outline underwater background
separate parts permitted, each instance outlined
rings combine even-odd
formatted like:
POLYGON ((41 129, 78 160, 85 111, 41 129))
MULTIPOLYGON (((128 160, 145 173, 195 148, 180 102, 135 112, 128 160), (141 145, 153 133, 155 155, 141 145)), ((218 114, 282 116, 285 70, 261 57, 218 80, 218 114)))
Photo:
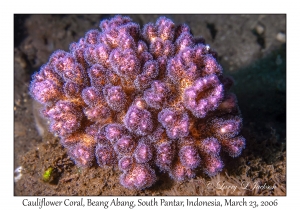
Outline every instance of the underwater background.
POLYGON ((166 15, 162 14, 148 15, 127 15, 140 25, 155 21, 160 16, 165 16, 173 20, 174 24, 186 23, 191 29, 194 36, 202 36, 208 45, 218 53, 218 60, 224 70, 224 74, 233 76, 235 84, 232 90, 237 96, 243 119, 243 127, 242 134, 246 140, 246 148, 238 158, 231 158, 226 155, 222 156, 225 166, 221 174, 211 178, 198 171, 196 178, 182 183, 177 183, 171 180, 167 175, 161 174, 159 180, 151 187, 141 191, 126 189, 119 184, 120 171, 116 168, 107 168, 93 167, 86 169, 81 169, 74 165, 57 138, 48 132, 44 122, 39 116, 37 103, 29 96, 28 89, 32 74, 39 70, 40 66, 48 61, 49 57, 55 50, 60 49, 68 51, 69 44, 79 39, 90 29, 97 28, 101 20, 115 16, 110 15, 15 15, 14 20, 14 168, 19 169, 15 174, 15 195, 286 195, 286 37, 286 15, 166 15), (271 189, 260 189, 255 186, 276 186, 271 189), (231 187, 221 187, 220 182, 225 186, 238 186, 234 191, 231 187))

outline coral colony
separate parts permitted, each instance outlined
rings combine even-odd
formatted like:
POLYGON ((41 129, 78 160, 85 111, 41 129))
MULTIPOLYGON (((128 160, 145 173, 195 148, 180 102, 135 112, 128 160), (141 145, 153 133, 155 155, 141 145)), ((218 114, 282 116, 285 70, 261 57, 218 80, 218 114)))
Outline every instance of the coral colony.
POLYGON ((34 74, 30 89, 31 95, 44 106, 41 114, 50 121, 50 131, 60 137, 61 143, 67 150, 69 155, 79 167, 89 167, 95 163, 102 167, 116 165, 122 172, 120 183, 127 188, 140 190, 151 186, 156 182, 158 173, 164 172, 177 182, 193 178, 197 168, 201 168, 208 176, 214 176, 222 170, 224 165, 219 155, 222 149, 232 157, 238 157, 245 146, 245 140, 239 133, 243 125, 235 94, 228 92, 233 83, 232 78, 222 75, 222 68, 216 60, 217 54, 206 45, 203 38, 194 38, 186 24, 176 26, 169 18, 161 17, 154 23, 148 23, 142 29, 128 17, 118 15, 109 20, 103 20, 100 24, 100 30, 91 30, 76 43, 71 43, 69 52, 58 50, 52 54, 47 64, 43 65, 38 73, 34 74))

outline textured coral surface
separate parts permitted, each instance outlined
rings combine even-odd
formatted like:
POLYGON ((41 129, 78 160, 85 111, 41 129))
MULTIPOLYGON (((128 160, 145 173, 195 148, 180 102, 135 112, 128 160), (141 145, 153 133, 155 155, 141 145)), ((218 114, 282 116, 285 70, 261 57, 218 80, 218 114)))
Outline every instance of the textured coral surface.
POLYGON ((101 167, 117 165, 122 173, 119 181, 124 187, 132 189, 142 189, 152 186, 157 179, 157 171, 166 172, 175 182, 193 178, 197 169, 202 169, 209 177, 218 174, 224 166, 219 154, 223 150, 233 157, 239 156, 245 147, 245 139, 239 134, 242 126, 242 120, 235 95, 229 91, 234 79, 223 75, 222 69, 217 60, 217 53, 210 48, 201 37, 193 37, 187 24, 176 25, 169 19, 160 16, 155 23, 149 23, 141 28, 128 17, 116 16, 100 23, 100 30, 90 30, 78 42, 70 44, 70 52, 59 50, 54 52, 47 63, 33 77, 30 87, 30 94, 44 106, 41 112, 49 122, 50 131, 60 137, 62 145, 67 148, 69 156, 79 167, 89 167, 96 163, 101 167))

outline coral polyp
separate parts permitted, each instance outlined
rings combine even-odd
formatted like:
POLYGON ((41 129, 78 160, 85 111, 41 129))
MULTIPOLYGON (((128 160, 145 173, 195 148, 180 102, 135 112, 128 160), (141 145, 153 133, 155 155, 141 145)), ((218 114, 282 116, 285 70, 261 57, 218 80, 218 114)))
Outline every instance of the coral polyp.
POLYGON ((233 158, 239 156, 245 147, 245 139, 241 136, 242 120, 236 97, 229 89, 233 84, 233 78, 223 75, 223 70, 217 60, 217 54, 206 44, 203 38, 193 37, 187 24, 177 25, 165 17, 161 17, 154 23, 148 23, 142 28, 128 17, 118 15, 100 22, 100 30, 94 29, 87 32, 84 37, 71 44, 69 52, 58 50, 53 53, 47 63, 41 67, 40 71, 33 75, 30 90, 32 97, 43 105, 42 114, 50 122, 49 130, 60 138, 70 157, 77 166, 86 168, 96 165, 103 167, 115 166, 121 171, 120 182, 125 188, 140 190, 152 186, 159 178, 158 174, 167 173, 173 179, 179 182, 193 178, 200 169, 209 176, 213 176, 221 172, 224 166, 220 153, 223 151, 233 158))

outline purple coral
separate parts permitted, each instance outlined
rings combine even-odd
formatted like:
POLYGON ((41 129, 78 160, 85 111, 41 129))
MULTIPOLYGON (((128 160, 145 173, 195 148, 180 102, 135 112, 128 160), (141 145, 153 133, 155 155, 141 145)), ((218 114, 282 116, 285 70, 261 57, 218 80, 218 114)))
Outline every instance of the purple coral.
POLYGON ((159 109, 165 105, 167 97, 167 95, 169 92, 169 90, 167 86, 164 82, 158 81, 153 81, 150 88, 146 90, 145 89, 144 96, 145 100, 150 107, 157 109, 159 109))
POLYGON ((150 144, 143 141, 140 141, 136 148, 135 153, 134 151, 134 156, 137 163, 145 163, 149 162, 152 158, 153 154, 152 148, 150 144))
POLYGON ((110 166, 116 163, 116 155, 112 147, 104 145, 98 144, 95 150, 95 154, 97 161, 98 165, 101 166, 110 166))
POLYGON ((126 104, 126 95, 123 90, 122 87, 118 86, 106 86, 103 90, 104 95, 107 103, 110 108, 115 111, 119 111, 123 110, 126 104))
POLYGON ((189 133, 189 117, 187 113, 186 112, 182 113, 177 111, 175 111, 168 109, 163 109, 158 115, 158 120, 166 130, 168 137, 172 139, 177 139, 182 137, 186 137, 189 133))
POLYGON ((186 108, 190 110, 196 118, 204 118, 210 110, 211 111, 212 111, 216 109, 221 102, 223 98, 223 87, 217 76, 213 74, 199 79, 194 82, 193 86, 190 87, 185 90, 184 95, 184 101, 186 108))
POLYGON ((120 160, 119 158, 119 162, 118 165, 120 170, 122 171, 126 171, 130 169, 133 163, 133 158, 129 156, 126 156, 122 157, 120 160))
POLYGON ((43 65, 38 73, 34 74, 30 87, 31 96, 45 106, 41 113, 50 121, 50 131, 60 137, 62 145, 68 150, 68 154, 79 167, 88 167, 97 163, 100 167, 117 166, 122 172, 120 183, 126 188, 139 190, 152 186, 157 180, 156 170, 166 173, 176 181, 183 181, 194 177, 199 168, 209 176, 214 176, 223 169, 224 164, 220 157, 220 151, 223 150, 233 157, 239 156, 245 147, 245 139, 240 135, 242 120, 235 95, 229 92, 234 80, 222 74, 222 68, 218 62, 216 54, 205 42, 203 38, 194 38, 186 24, 176 26, 169 18, 161 17, 154 23, 148 23, 142 29, 128 17, 118 15, 111 19, 103 20, 100 24, 100 30, 94 29, 89 31, 78 42, 70 44, 70 52, 58 50, 53 53, 47 64, 43 65))
POLYGON ((177 182, 183 181, 187 179, 190 179, 195 177, 195 173, 191 168, 183 166, 180 162, 175 162, 173 168, 171 170, 170 175, 174 180, 179 181, 177 182))
POLYGON ((68 152, 69 156, 74 160, 76 164, 82 167, 84 167, 91 166, 93 162, 95 154, 94 152, 94 148, 90 146, 91 147, 86 146, 80 142, 71 147, 70 148, 68 152))
POLYGON ((131 136, 124 135, 115 143, 114 147, 115 151, 120 155, 131 154, 133 151, 136 145, 134 144, 136 144, 134 140, 131 136))
POLYGON ((147 110, 141 107, 134 105, 132 105, 128 110, 124 120, 124 123, 127 129, 137 135, 143 135, 143 136, 148 134, 152 131, 153 127, 152 117, 151 113, 147 110))
POLYGON ((50 131, 57 134, 62 137, 73 133, 80 127, 80 123, 82 118, 82 114, 76 104, 68 101, 58 101, 54 106, 44 111, 44 113, 50 120, 50 131))
POLYGON ((125 128, 120 124, 113 123, 115 124, 108 124, 105 128, 105 137, 113 143, 114 143, 120 139, 121 139, 121 138, 125 133, 125 128))
POLYGON ((217 174, 222 170, 224 166, 223 162, 220 158, 220 156, 216 155, 206 155, 204 159, 204 171, 207 175, 212 176, 216 175, 217 174))
POLYGON ((133 166, 131 170, 125 172, 121 175, 120 180, 121 184, 126 187, 130 189, 143 189, 147 187, 150 187, 155 182, 157 178, 156 179, 155 171, 147 164, 135 164, 135 166, 133 166))
POLYGON ((198 167, 200 164, 200 158, 199 154, 197 150, 198 149, 193 146, 185 146, 181 148, 179 152, 180 162, 181 162, 183 166, 193 169, 198 167))

